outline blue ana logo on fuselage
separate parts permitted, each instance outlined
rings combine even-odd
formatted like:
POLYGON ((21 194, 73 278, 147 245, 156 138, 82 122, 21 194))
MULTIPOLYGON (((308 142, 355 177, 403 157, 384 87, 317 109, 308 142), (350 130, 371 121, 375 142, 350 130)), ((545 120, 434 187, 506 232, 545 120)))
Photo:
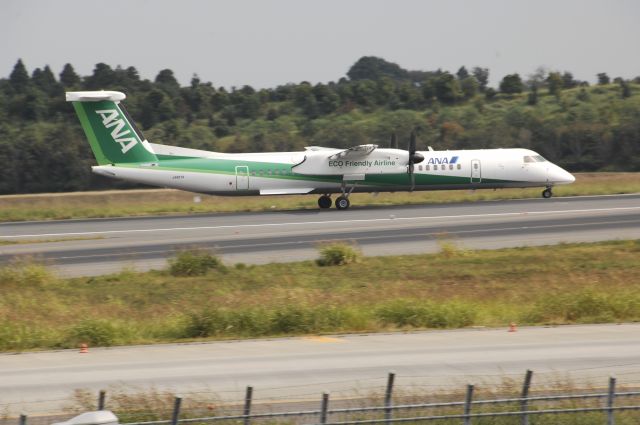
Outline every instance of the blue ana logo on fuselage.
POLYGON ((429 158, 427 162, 427 164, 456 164, 458 160, 459 156, 454 156, 450 158, 446 157, 443 157, 429 158))

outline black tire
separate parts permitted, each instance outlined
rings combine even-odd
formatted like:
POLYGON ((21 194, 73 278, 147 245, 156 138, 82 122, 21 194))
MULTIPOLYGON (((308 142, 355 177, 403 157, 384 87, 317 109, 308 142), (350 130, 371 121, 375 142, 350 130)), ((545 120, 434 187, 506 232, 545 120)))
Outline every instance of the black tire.
POLYGON ((350 202, 347 197, 341 196, 335 199, 335 205, 338 210, 344 210, 348 209, 350 205, 350 202))
POLYGON ((551 188, 546 188, 542 193, 543 198, 547 199, 552 197, 552 192, 551 188))
POLYGON ((332 200, 329 196, 323 195, 318 200, 318 204, 319 208, 323 209, 327 209, 331 207, 332 205, 332 200))

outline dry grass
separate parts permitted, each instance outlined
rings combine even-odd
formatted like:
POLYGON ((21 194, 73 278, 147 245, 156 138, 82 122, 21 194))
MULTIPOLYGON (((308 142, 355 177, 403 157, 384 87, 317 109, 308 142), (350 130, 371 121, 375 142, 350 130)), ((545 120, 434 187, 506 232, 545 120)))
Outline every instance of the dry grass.
POLYGON ((176 278, 166 271, 142 273, 127 271, 114 275, 90 278, 58 279, 41 266, 27 263, 0 268, 0 350, 16 350, 51 347, 73 347, 82 342, 101 345, 162 342, 206 338, 216 339, 421 328, 452 328, 472 325, 504 326, 510 322, 525 324, 592 323, 640 320, 640 241, 630 241, 482 251, 458 251, 447 248, 440 254, 363 258, 360 263, 334 267, 320 267, 311 261, 285 264, 214 268, 205 275, 176 278))
MULTIPOLYGON (((317 209, 317 195, 258 197, 224 197, 200 196, 201 202, 195 203, 193 193, 164 189, 149 189, 143 190, 91 192, 56 194, 18 195, 0 196, 0 221, 11 221, 86 218, 171 214, 302 209, 317 209)), ((353 194, 352 204, 356 206, 373 205, 388 205, 457 202, 499 199, 510 199, 534 197, 540 197, 541 189, 502 189, 504 190, 452 191, 440 191, 405 193, 353 194)), ((640 192, 640 173, 583 173, 576 175, 577 181, 571 185, 558 187, 554 190, 555 196, 596 195, 640 192)))
MULTIPOLYGON (((110 387, 107 392, 107 409, 114 411, 122 423, 138 421, 167 420, 171 418, 175 394, 153 388, 131 388, 121 385, 110 387)), ((393 394, 393 404, 397 405, 463 402, 465 398, 465 384, 450 386, 446 389, 434 389, 429 385, 403 385, 406 378, 399 376, 393 394)), ((216 395, 215 390, 179 394, 183 399, 180 418, 184 419, 202 417, 236 415, 242 414, 242 402, 223 401, 216 395)), ((577 395, 603 392, 592 382, 577 383, 568 375, 555 380, 536 381, 535 375, 529 396, 577 395)), ((370 389, 356 388, 331 394, 330 409, 360 408, 384 405, 384 391, 381 385, 370 389)), ((476 382, 473 400, 494 400, 520 397, 522 378, 504 376, 490 382, 476 382)), ((594 425, 603 423, 604 412, 567 415, 531 415, 530 422, 539 425, 564 424, 594 425)), ((320 390, 317 401, 296 401, 297 395, 292 394, 289 402, 273 404, 268 401, 254 400, 252 413, 318 410, 319 406, 320 390)), ((603 407, 602 399, 576 399, 552 401, 529 401, 529 410, 554 409, 568 409, 580 407, 603 407)), ((438 415, 460 415, 463 410, 463 405, 410 409, 402 409, 393 413, 394 418, 438 415)), ((77 390, 65 408, 67 413, 78 413, 94 409, 96 395, 85 390, 77 390)), ((329 421, 371 420, 384 418, 383 411, 330 414, 329 421)), ((520 411, 521 406, 519 402, 489 405, 473 405, 472 413, 520 411)), ((471 421, 475 424, 507 425, 520 423, 520 416, 498 418, 476 418, 471 421)), ((314 422, 314 416, 254 420, 259 423, 280 424, 289 424, 314 422)), ((616 423, 626 425, 637 424, 640 417, 640 412, 616 412, 616 423)), ((618 402, 625 405, 634 405, 640 401, 638 397, 628 397, 618 402)), ((462 419, 438 421, 447 424, 460 424, 462 419)), ((634 390, 621 384, 617 387, 618 392, 634 390)))

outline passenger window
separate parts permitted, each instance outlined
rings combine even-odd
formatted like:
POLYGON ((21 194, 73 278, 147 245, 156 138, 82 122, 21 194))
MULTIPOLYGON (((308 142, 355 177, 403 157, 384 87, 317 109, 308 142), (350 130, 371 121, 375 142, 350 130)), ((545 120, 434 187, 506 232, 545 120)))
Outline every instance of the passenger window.
POLYGON ((423 169, 422 165, 419 165, 418 169, 420 170, 418 171, 422 171, 423 169))
POLYGON ((256 175, 256 172, 255 171, 251 171, 251 175, 254 176, 256 175))
POLYGON ((457 169, 460 170, 461 168, 461 164, 457 164, 457 169))
POLYGON ((430 170, 430 165, 425 165, 425 170, 428 171, 430 170))
POLYGON ((444 164, 441 165, 441 170, 445 170, 446 168, 444 164))
POLYGON ((478 169, 478 164, 476 163, 473 164, 474 168, 474 169, 478 169))
POLYGON ((453 170, 454 167, 453 164, 450 164, 449 167, 450 170, 453 170))

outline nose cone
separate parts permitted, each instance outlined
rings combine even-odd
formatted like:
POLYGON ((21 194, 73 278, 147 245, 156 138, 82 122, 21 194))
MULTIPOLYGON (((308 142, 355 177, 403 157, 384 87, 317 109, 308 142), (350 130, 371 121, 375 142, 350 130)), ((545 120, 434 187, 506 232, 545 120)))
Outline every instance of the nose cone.
POLYGON ((570 184, 575 181, 575 177, 570 173, 558 166, 552 166, 548 171, 548 179, 550 183, 555 184, 570 184))

